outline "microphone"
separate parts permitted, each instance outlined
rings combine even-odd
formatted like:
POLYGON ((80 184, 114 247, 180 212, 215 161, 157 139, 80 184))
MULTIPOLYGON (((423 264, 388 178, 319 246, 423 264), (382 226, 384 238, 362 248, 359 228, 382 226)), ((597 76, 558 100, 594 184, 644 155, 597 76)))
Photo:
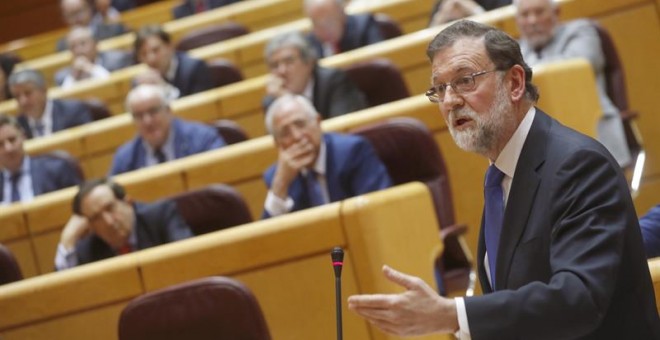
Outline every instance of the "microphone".
POLYGON ((341 289, 341 273, 343 265, 343 261, 344 253, 343 249, 339 247, 335 247, 331 252, 332 261, 335 277, 335 284, 336 306, 336 316, 337 338, 339 340, 343 340, 342 327, 342 312, 341 289))

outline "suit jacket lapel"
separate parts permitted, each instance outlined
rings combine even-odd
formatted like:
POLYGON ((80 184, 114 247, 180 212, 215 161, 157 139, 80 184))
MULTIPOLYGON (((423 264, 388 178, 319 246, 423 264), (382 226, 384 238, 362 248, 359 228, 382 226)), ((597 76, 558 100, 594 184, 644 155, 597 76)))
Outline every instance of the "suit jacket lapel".
POLYGON ((52 131, 54 132, 58 131, 63 130, 63 123, 61 119, 61 114, 59 113, 63 110, 62 103, 56 100, 53 100, 52 113, 52 131))
POLYGON ((342 187, 339 178, 339 169, 337 169, 337 165, 341 163, 339 160, 335 160, 335 148, 334 141, 329 134, 324 134, 323 138, 326 146, 326 171, 325 175, 329 199, 330 203, 336 201, 343 199, 344 195, 341 191, 342 187))
POLYGON ((549 127, 551 121, 546 114, 537 109, 535 117, 525 142, 518 161, 505 210, 502 234, 500 239, 499 252, 497 259, 496 289, 503 289, 507 287, 507 280, 511 266, 512 256, 527 225, 527 221, 536 197, 538 187, 540 183, 539 169, 545 161, 547 136, 549 127))

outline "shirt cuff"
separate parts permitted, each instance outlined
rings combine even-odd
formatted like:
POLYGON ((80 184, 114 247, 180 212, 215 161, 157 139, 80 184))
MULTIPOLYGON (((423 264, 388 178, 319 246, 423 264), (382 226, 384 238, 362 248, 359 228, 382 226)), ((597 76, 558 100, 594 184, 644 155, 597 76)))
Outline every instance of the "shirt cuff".
POLYGON ((467 314, 463 297, 456 297, 455 300, 457 311, 458 320, 459 326, 459 330, 454 334, 457 339, 462 340, 471 340, 471 337, 469 329, 467 314))
POLYGON ((59 242, 57 249, 55 260, 55 267, 57 271, 63 270, 67 269, 72 268, 78 265, 78 260, 76 255, 75 248, 69 250, 60 243, 59 242))
POLYGON ((284 200, 275 195, 272 191, 269 190, 266 198, 265 205, 265 209, 270 216, 277 216, 285 214, 289 212, 293 209, 294 202, 289 196, 284 200))

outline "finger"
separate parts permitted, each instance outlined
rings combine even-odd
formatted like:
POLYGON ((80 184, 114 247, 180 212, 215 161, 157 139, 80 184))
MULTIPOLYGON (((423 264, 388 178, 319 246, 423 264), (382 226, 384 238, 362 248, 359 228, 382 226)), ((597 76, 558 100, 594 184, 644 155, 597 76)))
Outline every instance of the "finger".
POLYGON ((420 279, 416 277, 400 272, 386 265, 384 265, 382 269, 384 274, 386 278, 395 283, 404 287, 409 290, 413 290, 420 287, 420 279))
POLYGON ((386 309, 391 305, 390 300, 393 295, 383 294, 364 294, 362 295, 353 295, 348 298, 348 304, 349 308, 375 308, 386 309))

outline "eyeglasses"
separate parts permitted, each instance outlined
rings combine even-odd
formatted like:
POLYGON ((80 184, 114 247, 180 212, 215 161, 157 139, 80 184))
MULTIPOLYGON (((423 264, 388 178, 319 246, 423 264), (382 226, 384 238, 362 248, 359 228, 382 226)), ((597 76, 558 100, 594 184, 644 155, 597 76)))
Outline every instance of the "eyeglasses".
POLYGON ((158 105, 160 106, 155 106, 141 112, 134 112, 133 111, 132 116, 135 121, 140 121, 144 120, 144 118, 148 116, 152 118, 156 115, 162 112, 165 107, 164 105, 158 105))
POLYGON ((466 75, 461 76, 455 79, 448 83, 441 84, 432 86, 425 94, 430 101, 434 103, 440 103, 444 101, 446 91, 449 86, 458 94, 465 93, 474 90, 476 83, 475 78, 479 76, 487 74, 492 72, 499 71, 496 69, 488 71, 482 71, 466 75))

